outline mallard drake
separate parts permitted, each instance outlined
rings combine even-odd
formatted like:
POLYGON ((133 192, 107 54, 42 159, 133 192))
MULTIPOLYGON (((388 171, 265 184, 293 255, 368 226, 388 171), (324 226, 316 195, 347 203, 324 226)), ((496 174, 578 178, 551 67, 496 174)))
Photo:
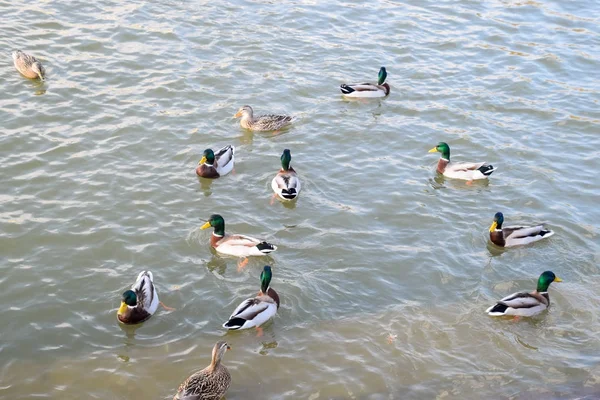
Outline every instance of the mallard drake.
POLYGON ((492 165, 486 164, 485 162, 473 163, 462 162, 456 163, 450 161, 450 149, 447 143, 441 141, 437 146, 429 150, 429 153, 438 152, 442 153, 437 166, 437 172, 438 172, 449 178, 467 180, 469 181, 483 179, 487 179, 495 169, 492 165))
POLYGON ((300 192, 301 188, 301 183, 294 169, 290 166, 291 158, 291 154, 289 149, 285 149, 281 157, 281 168, 277 174, 272 180, 271 185, 273 190, 277 196, 283 200, 291 200, 296 199, 300 192))
POLYGON ((248 329, 254 327, 259 327, 275 315, 280 305, 280 300, 278 295, 274 289, 270 288, 270 283, 272 276, 272 271, 270 266, 265 266, 260 276, 261 284, 261 289, 259 293, 256 297, 244 300, 233 312, 227 321, 222 326, 229 330, 237 330, 248 329))
POLYGON ((228 370, 222 363, 222 358, 226 351, 232 348, 224 341, 219 341, 214 346, 212 352, 212 359, 210 365, 187 378, 179 387, 177 392, 172 400, 219 400, 225 395, 231 383, 231 376, 228 370))
POLYGON ((130 290, 125 291, 122 295, 121 305, 117 313, 118 320, 125 324, 137 324, 145 321, 151 317, 156 311, 160 302, 155 288, 153 282, 153 274, 149 271, 142 271, 138 276, 136 281, 130 290))
POLYGON ((293 119, 292 117, 284 115, 262 115, 255 117, 253 115, 253 109, 248 105, 243 105, 234 116, 234 118, 242 117, 240 123, 241 127, 247 129, 255 131, 273 131, 281 129, 285 127, 291 123, 293 119))
POLYGON ((204 150, 202 158, 198 164, 196 171, 197 175, 201 177, 215 179, 228 174, 233 170, 234 164, 235 147, 231 145, 228 145, 218 150, 216 154, 215 154, 212 149, 208 149, 204 150))
POLYGON ((550 301, 548 293, 548 288, 552 282, 562 282, 562 279, 556 277, 554 273, 550 271, 545 271, 539 277, 536 290, 529 292, 520 292, 514 293, 502 299, 494 305, 485 310, 491 316, 502 316, 506 315, 521 316, 533 316, 541 312, 549 307, 550 301))
POLYGON ((344 97, 369 98, 386 97, 390 92, 390 86, 385 81, 387 77, 387 72, 385 67, 381 67, 378 76, 378 83, 376 84, 367 83, 357 84, 343 84, 339 87, 344 97))
POLYGON ((241 235, 225 235, 225 223, 223 217, 217 214, 213 214, 205 224, 201 226, 202 230, 212 227, 214 228, 210 241, 210 245, 218 252, 224 254, 239 257, 244 257, 244 259, 239 265, 240 268, 246 265, 248 256, 263 256, 277 250, 276 246, 269 243, 249 236, 241 235))
POLYGON ((15 68, 25 77, 31 79, 36 79, 38 78, 43 81, 45 78, 45 69, 39 60, 32 56, 19 50, 12 51, 12 56, 15 68))
POLYGON ((491 242, 500 247, 509 247, 529 244, 552 236, 555 232, 548 229, 545 229, 543 224, 535 226, 513 226, 502 228, 504 220, 503 214, 501 212, 497 212, 494 217, 494 220, 489 229, 491 242))

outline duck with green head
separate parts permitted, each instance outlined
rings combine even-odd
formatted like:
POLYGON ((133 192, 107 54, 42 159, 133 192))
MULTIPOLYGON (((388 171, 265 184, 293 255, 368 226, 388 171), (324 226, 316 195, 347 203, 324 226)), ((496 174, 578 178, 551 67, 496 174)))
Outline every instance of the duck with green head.
POLYGON ((502 299, 492 306, 487 309, 486 313, 491 316, 525 316, 530 317, 540 313, 549 307, 550 303, 548 292, 549 287, 552 282, 562 282, 562 279, 558 278, 552 271, 545 271, 539 277, 536 290, 529 292, 516 292, 502 299))
POLYGON ((448 144, 444 142, 440 142, 437 146, 428 151, 430 153, 437 152, 442 153, 437 165, 437 172, 449 178, 471 181, 475 180, 486 179, 495 171, 494 167, 484 162, 473 163, 465 162, 450 162, 450 149, 448 144))
POLYGON ((288 201, 296 199, 300 192, 301 188, 301 183, 295 170, 290 166, 291 158, 291 153, 289 149, 285 149, 281 157, 281 168, 277 174, 273 179, 271 183, 272 189, 279 198, 283 200, 288 201))
POLYGON ((539 241, 545 238, 548 238, 554 234, 554 231, 545 228, 543 224, 541 224, 534 226, 508 226, 503 228, 504 218, 502 212, 497 212, 494 216, 493 222, 489 229, 491 242, 500 247, 510 247, 528 244, 539 241))
POLYGON ((212 227, 213 231, 210 241, 211 246, 219 253, 239 257, 244 257, 243 261, 238 264, 241 269, 247 262, 247 256, 264 256, 278 249, 277 247, 267 242, 244 235, 225 235, 225 222, 222 216, 217 214, 213 214, 204 225, 200 226, 202 230, 212 227))
POLYGON ((233 170, 234 164, 235 147, 231 145, 228 145, 218 150, 215 154, 211 148, 204 150, 202 158, 198 164, 196 171, 198 176, 206 178, 215 179, 228 174, 233 170))
POLYGON ((138 276, 135 283, 130 290, 125 291, 122 296, 121 305, 117 313, 118 320, 125 324, 137 324, 145 321, 151 317, 156 311, 160 302, 155 288, 153 282, 153 274, 149 271, 142 271, 138 276))
POLYGON ((378 80, 377 84, 366 83, 356 84, 342 84, 340 87, 343 96, 353 98, 375 98, 386 97, 390 92, 390 86, 385 81, 387 77, 387 72, 385 67, 381 67, 378 74, 378 80))
POLYGON ((276 314, 280 304, 280 298, 276 291, 269 286, 272 278, 272 271, 270 266, 265 266, 260 277, 261 285, 261 289, 259 293, 256 297, 244 300, 232 313, 228 321, 223 324, 223 327, 229 330, 241 330, 255 327, 259 327, 270 319, 276 314))

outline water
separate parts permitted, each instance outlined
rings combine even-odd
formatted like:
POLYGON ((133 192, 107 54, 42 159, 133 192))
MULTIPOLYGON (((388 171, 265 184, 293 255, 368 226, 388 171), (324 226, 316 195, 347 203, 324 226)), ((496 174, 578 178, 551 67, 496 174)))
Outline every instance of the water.
POLYGON ((582 1, 339 2, 120 2, 104 0, 92 3, 0 1, 0 42, 2 49, 0 107, 0 228, 0 399, 116 399, 169 398, 189 373, 208 365, 212 345, 223 336, 234 348, 224 357, 233 379, 226 399, 544 399, 600 397, 600 361, 598 200, 600 67, 598 3, 582 1), (240 300, 257 293, 262 265, 274 265, 273 286, 283 298, 279 314, 259 338, 254 331, 226 333, 220 327, 240 300), (209 232, 198 229, 212 212, 224 215, 227 231, 265 238, 280 247, 270 258, 252 259, 245 271, 238 273, 235 259, 215 255, 208 246, 209 232), (551 269, 565 281, 550 287, 551 310, 537 318, 515 322, 488 318, 483 311, 496 300, 516 290, 532 290, 541 271, 551 269), (161 300, 176 311, 161 310, 140 328, 120 327, 115 316, 120 295, 144 268, 153 271, 161 300), (496 211, 503 211, 507 224, 545 222, 557 233, 550 240, 505 252, 488 245, 487 230, 496 211), (466 184, 435 177, 437 156, 426 152, 442 140, 450 143, 454 160, 491 162, 498 169, 487 183, 466 184), (289 148, 304 188, 296 204, 271 203, 270 183, 284 148, 289 148), (193 172, 204 148, 237 145, 236 173, 214 182, 200 181, 193 172), (258 113, 286 113, 299 117, 292 128, 277 135, 245 132, 231 116, 246 103, 258 113), (343 101, 337 87, 344 82, 374 80, 381 65, 388 69, 389 99, 366 101, 343 101), (47 68, 48 81, 42 84, 24 79, 13 69, 10 51, 18 47, 39 57, 47 68))

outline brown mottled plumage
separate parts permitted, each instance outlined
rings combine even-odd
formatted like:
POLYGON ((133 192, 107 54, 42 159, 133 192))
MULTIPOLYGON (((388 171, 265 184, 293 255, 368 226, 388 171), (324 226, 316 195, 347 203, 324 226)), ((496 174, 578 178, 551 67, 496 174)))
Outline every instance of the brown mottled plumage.
POLYGON ((43 81, 45 78, 45 70, 40 61, 34 57, 19 50, 15 50, 17 51, 13 51, 12 56, 15 67, 22 75, 30 79, 36 79, 38 78, 43 81))
POLYGON ((255 117, 253 115, 253 109, 249 105, 245 105, 238 110, 238 112, 233 116, 236 118, 242 117, 240 124, 243 128, 256 131, 271 131, 280 129, 285 127, 292 122, 292 117, 283 115, 262 115, 255 117))
POLYGON ((231 378, 230 374, 225 366, 221 364, 221 360, 225 352, 231 348, 225 341, 218 341, 213 348, 211 364, 205 368, 193 374, 180 385, 177 392, 172 400, 194 399, 195 400, 219 400, 224 396, 231 383, 231 378))

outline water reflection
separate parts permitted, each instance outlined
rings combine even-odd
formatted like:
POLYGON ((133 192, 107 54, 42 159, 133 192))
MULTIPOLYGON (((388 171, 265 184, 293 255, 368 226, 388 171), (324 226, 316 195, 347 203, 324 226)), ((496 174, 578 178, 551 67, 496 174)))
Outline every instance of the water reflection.
POLYGON ((212 195, 212 189, 211 187, 214 180, 200 177, 198 177, 198 179, 200 183, 200 188, 205 197, 208 197, 212 195))

